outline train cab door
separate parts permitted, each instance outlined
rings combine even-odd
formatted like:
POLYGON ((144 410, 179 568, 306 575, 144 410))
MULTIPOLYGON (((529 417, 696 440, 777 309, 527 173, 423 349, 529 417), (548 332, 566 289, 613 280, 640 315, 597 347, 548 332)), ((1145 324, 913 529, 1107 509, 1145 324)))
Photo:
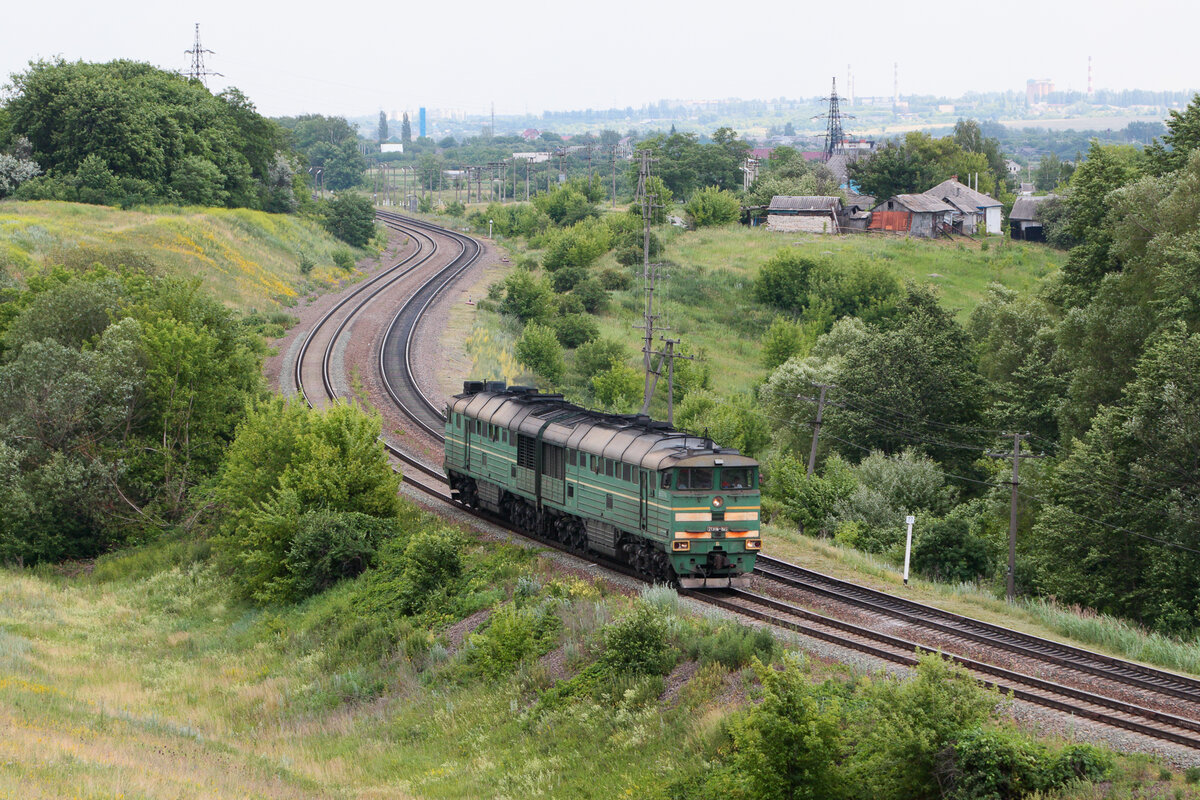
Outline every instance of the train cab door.
POLYGON ((641 531, 646 531, 648 523, 648 474, 646 470, 639 469, 639 522, 641 531))
POLYGON ((465 418, 463 432, 464 460, 464 467, 466 471, 470 471, 471 467, 471 444, 473 429, 475 421, 469 418, 465 418))

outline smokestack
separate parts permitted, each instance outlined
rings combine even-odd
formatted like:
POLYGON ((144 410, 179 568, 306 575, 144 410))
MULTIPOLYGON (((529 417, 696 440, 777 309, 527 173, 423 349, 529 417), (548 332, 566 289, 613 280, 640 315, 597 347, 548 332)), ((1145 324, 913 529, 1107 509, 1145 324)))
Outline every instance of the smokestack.
POLYGON ((1087 82, 1087 96, 1090 98, 1094 96, 1092 56, 1090 54, 1088 57, 1087 82))
POLYGON ((849 63, 847 66, 847 81, 848 103, 849 105, 853 105, 854 99, 853 82, 851 66, 849 63))
POLYGON ((894 62, 894 90, 893 103, 894 109, 899 107, 898 76, 898 62, 894 62))

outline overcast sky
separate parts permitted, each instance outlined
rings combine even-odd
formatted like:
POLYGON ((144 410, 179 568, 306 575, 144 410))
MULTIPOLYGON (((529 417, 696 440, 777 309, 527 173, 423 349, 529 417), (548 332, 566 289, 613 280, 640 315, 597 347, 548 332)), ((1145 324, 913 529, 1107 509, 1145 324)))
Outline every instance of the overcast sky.
POLYGON ((1096 88, 1190 89, 1200 86, 1196 33, 1200 28, 1200 4, 1191 0, 1052 0, 990 3, 853 0, 844 3, 786 2, 673 2, 537 3, 468 0, 262 3, 224 0, 182 4, 133 0, 7 3, 0 19, 0 74, 23 71, 30 59, 61 57, 70 60, 136 59, 170 69, 186 69, 194 24, 199 21, 209 67, 225 77, 210 79, 210 89, 236 84, 269 116, 314 112, 354 115, 424 106, 485 113, 493 101, 498 114, 634 105, 664 98, 683 99, 802 97, 825 93, 835 75, 843 93, 848 64, 852 65, 857 95, 891 95, 894 61, 899 63, 900 92, 954 96, 972 90, 1024 89, 1026 78, 1051 78, 1058 89, 1086 89, 1088 55, 1093 56, 1096 88))

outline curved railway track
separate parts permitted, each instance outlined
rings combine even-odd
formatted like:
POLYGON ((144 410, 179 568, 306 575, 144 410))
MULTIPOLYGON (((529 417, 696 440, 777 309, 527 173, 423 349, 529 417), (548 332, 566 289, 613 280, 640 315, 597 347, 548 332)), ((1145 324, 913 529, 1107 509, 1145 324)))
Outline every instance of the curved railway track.
MULTIPOLYGON (((438 250, 438 238, 449 239, 458 251, 446 266, 436 269, 405 299, 389 323, 380 349, 379 368, 386 392, 399 410, 429 437, 442 442, 443 413, 420 388, 411 360, 418 326, 435 299, 479 258, 483 248, 471 237, 398 214, 378 212, 385 225, 408 233, 418 244, 416 251, 339 302, 319 321, 300 347, 295 376, 297 390, 305 392, 303 361, 313 342, 323 340, 325 345, 321 361, 322 384, 328 401, 338 398, 329 375, 331 356, 351 317, 386 288, 432 258, 438 250), (318 335, 336 319, 336 326, 318 335)), ((819 594, 948 635, 1001 648, 1030 661, 1055 664, 1142 691, 1149 691, 1191 702, 1200 702, 1200 681, 1006 629, 816 573, 793 564, 760 555, 758 573, 779 583, 819 594)), ((1028 702, 1148 736, 1200 750, 1200 722, 956 655, 947 654, 985 682, 1028 702)), ((915 665, 914 651, 935 649, 829 617, 765 596, 738 590, 719 593, 685 592, 688 596, 732 612, 900 664, 915 665)), ((420 475, 419 479, 403 468, 404 480, 415 488, 489 522, 529 537, 492 515, 479 513, 453 501, 442 473, 384 440, 387 452, 420 475)), ((621 565, 601 562, 603 566, 629 574, 621 565)), ((557 543, 536 539, 543 544, 567 551, 557 543)))

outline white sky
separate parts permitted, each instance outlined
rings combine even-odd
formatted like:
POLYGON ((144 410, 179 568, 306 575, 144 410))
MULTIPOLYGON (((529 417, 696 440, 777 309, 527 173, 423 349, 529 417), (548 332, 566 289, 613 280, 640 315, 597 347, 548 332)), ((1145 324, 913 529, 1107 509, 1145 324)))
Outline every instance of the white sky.
POLYGON ((899 61, 901 94, 957 95, 970 90, 1023 90, 1026 78, 1051 78, 1058 89, 1086 89, 1087 56, 1093 55, 1096 88, 1190 89, 1200 86, 1196 46, 1200 5, 1196 0, 1044 0, 1037 2, 846 0, 842 3, 792 2, 637 2, 614 0, 589 4, 491 0, 320 2, 265 3, 224 0, 179 4, 145 0, 14 2, 0 14, 0 84, 33 59, 61 56, 69 60, 135 59, 171 69, 186 69, 194 24, 199 21, 209 67, 226 77, 209 79, 210 89, 236 84, 269 116, 313 112, 354 115, 424 106, 485 113, 493 101, 498 114, 635 105, 664 98, 683 99, 802 97, 826 93, 834 75, 843 94, 848 62, 853 65, 856 95, 891 95, 893 62, 899 61))

